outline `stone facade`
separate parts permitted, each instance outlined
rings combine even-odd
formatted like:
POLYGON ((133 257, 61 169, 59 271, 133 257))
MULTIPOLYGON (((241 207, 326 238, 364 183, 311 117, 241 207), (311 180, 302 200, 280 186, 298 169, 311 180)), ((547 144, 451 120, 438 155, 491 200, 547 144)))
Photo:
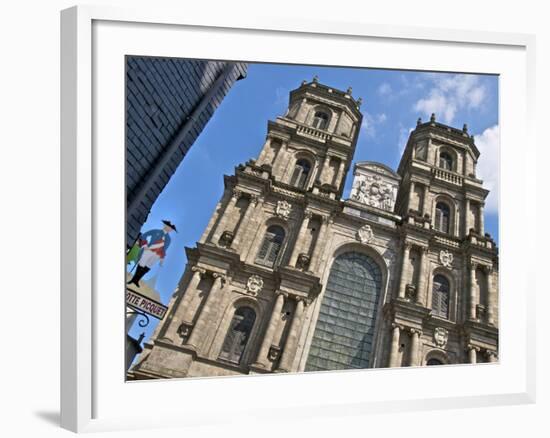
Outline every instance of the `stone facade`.
POLYGON ((436 122, 434 116, 427 124, 420 121, 411 135, 396 172, 380 163, 358 162, 354 170, 355 179, 349 200, 342 199, 343 186, 353 158, 361 122, 360 99, 353 99, 350 88, 346 93, 321 84, 315 78, 291 92, 287 114, 268 123, 268 135, 258 158, 238 166, 234 175, 224 177, 225 191, 204 233, 194 248, 187 248, 188 264, 172 299, 167 318, 159 325, 128 376, 133 379, 203 376, 376 367, 416 366, 455 363, 495 362, 498 356, 498 256, 495 242, 483 230, 483 204, 488 193, 474 172, 480 154, 466 128, 459 130, 436 122))

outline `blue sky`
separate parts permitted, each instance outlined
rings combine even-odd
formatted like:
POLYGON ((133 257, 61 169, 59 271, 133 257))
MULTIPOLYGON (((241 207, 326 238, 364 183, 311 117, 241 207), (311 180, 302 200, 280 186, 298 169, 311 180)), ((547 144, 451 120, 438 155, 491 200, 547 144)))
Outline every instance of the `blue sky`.
MULTIPOLYGON (((265 140, 268 120, 272 120, 285 112, 290 90, 298 87, 303 80, 309 80, 317 74, 321 83, 343 90, 351 86, 353 97, 364 99, 361 108, 364 118, 353 162, 368 160, 379 161, 396 169, 407 139, 419 116, 426 122, 433 111, 438 121, 459 128, 467 122, 470 133, 475 135, 476 144, 481 152, 477 172, 491 191, 486 203, 485 228, 498 242, 498 153, 499 137, 498 114, 498 76, 415 72, 392 70, 266 64, 250 64, 247 78, 236 83, 230 91, 155 203, 142 231, 161 227, 161 219, 168 219, 175 223, 179 232, 171 234, 172 240, 163 268, 155 267, 145 278, 154 279, 163 303, 167 303, 184 270, 186 260, 184 248, 195 246, 223 192, 223 174, 234 174, 235 166, 257 157, 265 140)), ((353 175, 348 172, 343 198, 349 197, 353 175)), ((136 337, 143 331, 136 323, 129 334, 136 337)), ((157 320, 153 320, 145 331, 147 340, 157 320)))

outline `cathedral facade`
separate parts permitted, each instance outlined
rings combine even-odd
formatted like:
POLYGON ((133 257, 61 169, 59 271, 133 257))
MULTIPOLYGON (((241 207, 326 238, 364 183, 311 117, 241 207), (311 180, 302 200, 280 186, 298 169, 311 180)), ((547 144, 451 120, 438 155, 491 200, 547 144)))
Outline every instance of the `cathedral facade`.
POLYGON ((484 203, 488 193, 475 171, 480 153, 466 127, 460 130, 437 122, 435 116, 412 131, 396 172, 380 162, 356 162, 350 199, 343 199, 344 183, 352 162, 362 120, 361 100, 352 98, 351 89, 341 91, 322 84, 315 78, 290 93, 288 109, 284 116, 268 122, 267 137, 258 158, 236 167, 234 175, 224 177, 225 191, 196 247, 186 249, 188 263, 170 303, 167 317, 160 323, 128 375, 128 379, 142 379, 371 368, 490 362, 498 361, 498 252, 494 241, 484 231, 484 203))

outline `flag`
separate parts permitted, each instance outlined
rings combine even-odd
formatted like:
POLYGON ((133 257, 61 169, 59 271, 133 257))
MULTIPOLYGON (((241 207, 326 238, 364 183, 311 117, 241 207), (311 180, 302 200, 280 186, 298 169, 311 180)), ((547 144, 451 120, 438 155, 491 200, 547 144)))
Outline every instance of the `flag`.
POLYGON ((128 251, 126 258, 127 265, 133 262, 133 263, 137 263, 138 255, 139 257, 140 248, 138 244, 139 243, 135 243, 133 247, 128 251))

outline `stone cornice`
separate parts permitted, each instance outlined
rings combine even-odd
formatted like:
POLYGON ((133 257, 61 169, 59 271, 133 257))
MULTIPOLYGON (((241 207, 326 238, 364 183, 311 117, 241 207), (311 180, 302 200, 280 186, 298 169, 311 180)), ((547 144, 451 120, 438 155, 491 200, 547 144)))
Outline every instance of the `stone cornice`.
POLYGON ((423 327, 424 320, 430 315, 431 310, 424 307, 413 302, 408 301, 403 298, 395 298, 384 305, 384 313, 387 319, 398 324, 408 327, 420 329, 423 327))
POLYGON ((278 284, 277 289, 287 293, 312 301, 321 292, 321 285, 319 277, 311 273, 302 271, 288 266, 281 266, 276 271, 276 275, 278 284))

